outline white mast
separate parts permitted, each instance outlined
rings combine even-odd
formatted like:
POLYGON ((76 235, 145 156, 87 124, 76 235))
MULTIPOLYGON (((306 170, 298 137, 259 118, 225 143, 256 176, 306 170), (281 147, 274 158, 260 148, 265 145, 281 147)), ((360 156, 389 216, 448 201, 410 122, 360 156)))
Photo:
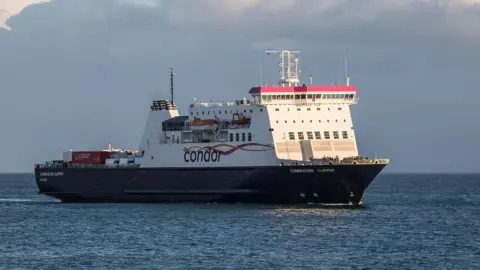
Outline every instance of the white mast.
POLYGON ((300 82, 299 78, 300 72, 299 63, 299 59, 296 55, 300 53, 299 51, 284 50, 279 51, 265 51, 268 55, 271 53, 279 54, 280 59, 279 64, 280 69, 279 71, 280 75, 280 79, 279 84, 283 86, 297 86, 300 82))
POLYGON ((350 80, 351 78, 349 77, 348 70, 347 53, 347 47, 345 44, 344 59, 345 71, 346 81, 346 85, 349 86, 350 86, 350 80))

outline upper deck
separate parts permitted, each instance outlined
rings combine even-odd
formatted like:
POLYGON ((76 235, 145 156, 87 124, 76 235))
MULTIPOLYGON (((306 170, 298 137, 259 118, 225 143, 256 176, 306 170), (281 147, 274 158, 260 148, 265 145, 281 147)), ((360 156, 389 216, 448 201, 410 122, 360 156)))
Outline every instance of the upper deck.
POLYGON ((356 86, 312 86, 290 87, 280 87, 272 86, 270 87, 253 87, 249 92, 252 97, 248 99, 224 101, 209 101, 195 102, 190 104, 190 108, 214 108, 237 107, 243 105, 260 105, 264 106, 281 104, 288 105, 295 105, 299 106, 335 104, 354 104, 358 103, 357 90, 356 86))
POLYGON ((327 86, 309 85, 305 85, 301 86, 292 86, 288 87, 280 86, 272 86, 254 87, 248 92, 253 95, 258 95, 258 94, 262 95, 275 93, 276 94, 322 94, 335 93, 333 94, 342 93, 355 93, 359 90, 354 86, 340 85, 327 86))

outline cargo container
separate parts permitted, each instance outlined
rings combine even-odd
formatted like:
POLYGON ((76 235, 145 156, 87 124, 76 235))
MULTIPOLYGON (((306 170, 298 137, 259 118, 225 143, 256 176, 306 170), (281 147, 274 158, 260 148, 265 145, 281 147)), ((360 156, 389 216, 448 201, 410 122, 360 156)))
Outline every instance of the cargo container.
POLYGON ((72 163, 79 164, 104 164, 107 158, 108 158, 109 152, 105 151, 82 151, 78 152, 74 151, 73 153, 72 151, 72 163))

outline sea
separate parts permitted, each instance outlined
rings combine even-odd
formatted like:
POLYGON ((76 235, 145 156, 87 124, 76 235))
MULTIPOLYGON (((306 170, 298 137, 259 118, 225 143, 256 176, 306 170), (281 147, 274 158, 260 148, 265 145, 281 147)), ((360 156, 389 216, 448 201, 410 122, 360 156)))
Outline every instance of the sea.
POLYGON ((389 174, 385 173, 378 176, 366 192, 363 206, 358 208, 336 208, 313 205, 293 206, 198 204, 64 204, 38 194, 33 175, 27 174, 0 175, 0 269, 463 269, 480 269, 480 174, 389 174))

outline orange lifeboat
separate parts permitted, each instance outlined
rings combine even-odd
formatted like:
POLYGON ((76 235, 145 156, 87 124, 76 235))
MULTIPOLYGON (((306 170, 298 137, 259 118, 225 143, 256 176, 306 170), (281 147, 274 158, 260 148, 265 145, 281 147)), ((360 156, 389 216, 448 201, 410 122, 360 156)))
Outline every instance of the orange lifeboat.
POLYGON ((203 120, 199 118, 195 117, 194 116, 194 120, 192 120, 191 125, 192 129, 197 130, 215 130, 218 128, 218 124, 217 120, 213 119, 207 119, 203 120))
POLYGON ((241 116, 237 113, 234 113, 232 117, 232 119, 231 123, 234 125, 248 125, 250 123, 250 119, 243 116, 241 116))

